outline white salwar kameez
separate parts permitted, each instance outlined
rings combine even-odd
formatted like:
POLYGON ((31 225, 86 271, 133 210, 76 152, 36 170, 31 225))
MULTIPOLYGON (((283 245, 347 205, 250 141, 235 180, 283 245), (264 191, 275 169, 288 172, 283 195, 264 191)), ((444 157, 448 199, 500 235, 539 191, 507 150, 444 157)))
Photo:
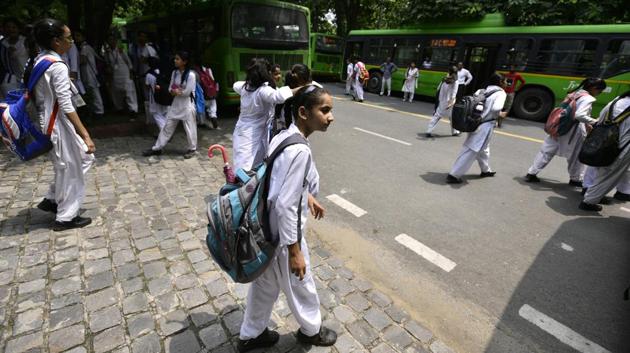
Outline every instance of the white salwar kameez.
MULTIPOLYGON (((56 221, 62 222, 70 221, 78 215, 85 193, 85 175, 93 163, 95 155, 86 153, 88 149, 82 138, 77 134, 74 126, 66 115, 75 111, 72 101, 72 96, 79 93, 70 80, 68 67, 62 63, 53 63, 34 87, 34 101, 42 131, 47 131, 54 109, 55 101, 59 107, 51 137, 53 148, 49 154, 54 170, 54 179, 50 186, 45 198, 57 202, 57 208, 56 221)), ((51 51, 46 51, 36 58, 35 65, 45 56, 49 56, 61 61, 61 56, 51 51)))
MULTIPOLYGON (((257 337, 268 327, 273 306, 278 297, 280 290, 285 294, 288 305, 302 333, 308 336, 316 335, 320 331, 321 321, 320 304, 310 265, 310 257, 307 243, 304 237, 308 212, 308 193, 316 196, 319 190, 319 176, 312 158, 309 146, 300 144, 287 147, 275 160, 271 176, 268 200, 270 227, 272 232, 279 235, 280 242, 270 265, 265 272, 252 283, 249 289, 244 317, 240 332, 240 339, 245 340, 257 337), (298 207, 301 198, 301 249, 306 265, 305 275, 302 281, 290 271, 288 245, 298 242, 298 207), (308 169, 307 186, 303 185, 307 168, 308 169)), ((269 153, 286 138, 300 131, 293 123, 289 128, 281 132, 271 141, 269 153)))
POLYGON ((94 114, 103 114, 104 110, 103 103, 100 91, 100 84, 97 77, 96 60, 96 53, 92 47, 86 42, 81 43, 80 55, 81 59, 80 68, 82 81, 85 87, 90 109, 94 114))
MULTIPOLYGON (((567 134, 560 136, 556 139, 548 135, 545 139, 541 148, 527 174, 536 175, 547 166, 554 156, 558 155, 567 158, 569 176, 572 181, 582 181, 585 167, 582 163, 579 162, 578 156, 586 135, 586 128, 585 123, 593 123, 595 120, 590 117, 593 102, 597 100, 588 93, 577 100, 576 105, 576 110, 574 116, 579 123, 574 126, 567 134)), ((586 91, 580 91, 586 93, 586 91)))
POLYGON ((105 53, 105 60, 112 74, 110 83, 112 102, 116 110, 121 110, 125 108, 124 103, 129 111, 134 113, 138 111, 137 96, 135 85, 131 77, 131 70, 132 64, 128 55, 118 48, 115 48, 105 53))
POLYGON ((181 95, 174 96, 173 103, 168 109, 166 122, 161 130, 155 145, 151 148, 155 151, 160 150, 166 145, 173 135, 179 122, 182 122, 187 136, 188 144, 187 151, 195 151, 197 148, 197 135, 196 112, 193 100, 191 98, 191 94, 194 94, 196 83, 196 75, 190 71, 184 82, 184 86, 180 87, 181 79, 183 73, 178 70, 174 70, 169 85, 169 91, 173 92, 173 86, 179 87, 182 89, 181 95))
POLYGON ((251 169, 255 165, 262 161, 266 153, 265 149, 267 137, 266 133, 269 119, 273 117, 275 104, 280 104, 292 96, 292 90, 287 86, 276 89, 265 83, 260 87, 253 91, 247 90, 246 82, 242 81, 237 81, 233 86, 234 91, 240 95, 240 105, 241 109, 239 117, 233 133, 233 168, 236 170, 240 168, 247 170, 251 169))
POLYGON ((491 172, 492 170, 489 164, 490 150, 489 146, 495 125, 492 119, 496 119, 503 107, 506 97, 506 93, 498 86, 491 85, 486 88, 486 92, 499 91, 488 97, 484 105, 484 110, 482 113, 482 120, 492 120, 492 121, 480 124, 476 131, 469 133, 463 145, 462 149, 453 166, 450 175, 459 178, 469 170, 476 159, 482 172, 491 172))
MULTIPOLYGON (((450 119, 452 112, 452 107, 455 102, 456 97, 458 89, 458 85, 456 81, 449 84, 445 82, 440 83, 438 98, 438 105, 432 119, 428 124, 427 133, 430 134, 432 133, 440 119, 450 119)), ((455 134, 459 134, 459 131, 451 127, 451 133, 455 135, 455 134)))
POLYGON ((405 79, 403 84, 402 91, 404 92, 404 96, 403 101, 405 101, 408 99, 409 102, 412 102, 415 94, 415 90, 417 87, 417 81, 419 74, 418 68, 408 68, 405 75, 405 79))
MULTIPOLYGON (((28 59, 28 50, 25 43, 25 37, 20 35, 14 44, 10 43, 10 38, 5 37, 0 43, 3 46, 6 53, 8 62, 4 64, 10 67, 4 67, 5 73, 5 77, 0 76, 1 81, 0 84, 0 98, 5 97, 9 91, 19 89, 24 71, 25 65, 28 59)), ((0 66, 4 63, 0 62, 0 66)))
MULTIPOLYGON (((150 119, 149 123, 155 123, 158 127, 160 131, 163 129, 166 123, 166 118, 168 111, 169 106, 162 105, 156 102, 154 97, 155 87, 157 83, 157 79, 155 75, 148 73, 145 78, 145 84, 149 90, 150 94, 148 96, 148 115, 150 115, 150 119)), ((159 75, 159 69, 155 69, 155 73, 159 75)), ((161 89, 168 89, 165 87, 161 87, 161 89)))
POLYGON ((360 71, 361 71, 360 67, 365 65, 361 62, 357 62, 357 64, 353 65, 352 78, 352 92, 354 99, 362 101, 364 100, 364 94, 363 83, 360 78, 360 71))
MULTIPOLYGON (((588 167, 593 169, 594 177, 592 183, 590 182, 583 201, 589 204, 596 204, 610 191, 616 186, 618 191, 625 194, 630 194, 630 158, 630 122, 630 118, 626 118, 619 126, 619 147, 624 148, 616 160, 610 166, 597 168, 588 167)), ((613 117, 619 116, 630 104, 630 97, 618 100, 613 110, 613 117)), ((608 110, 611 102, 601 110, 600 121, 603 121, 605 114, 608 110)))
POLYGON ((350 94, 353 83, 353 64, 351 63, 347 65, 346 70, 346 75, 347 75, 346 79, 345 92, 346 94, 350 94))

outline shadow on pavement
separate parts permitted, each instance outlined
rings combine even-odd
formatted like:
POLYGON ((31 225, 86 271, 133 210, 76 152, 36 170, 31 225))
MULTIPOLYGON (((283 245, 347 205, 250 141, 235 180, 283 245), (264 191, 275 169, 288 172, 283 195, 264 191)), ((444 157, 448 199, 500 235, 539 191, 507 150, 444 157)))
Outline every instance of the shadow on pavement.
POLYGON ((504 339, 507 334, 522 346, 510 352, 528 351, 561 353, 577 351, 534 324, 550 323, 552 319, 559 324, 549 324, 549 331, 564 332, 564 339, 582 346, 582 352, 605 352, 589 347, 580 337, 569 332, 566 328, 614 353, 630 352, 630 301, 624 300, 624 292, 630 284, 630 219, 618 217, 598 218, 583 217, 563 223, 541 249, 515 289, 503 312, 494 334, 485 351, 489 353, 505 353, 504 339))

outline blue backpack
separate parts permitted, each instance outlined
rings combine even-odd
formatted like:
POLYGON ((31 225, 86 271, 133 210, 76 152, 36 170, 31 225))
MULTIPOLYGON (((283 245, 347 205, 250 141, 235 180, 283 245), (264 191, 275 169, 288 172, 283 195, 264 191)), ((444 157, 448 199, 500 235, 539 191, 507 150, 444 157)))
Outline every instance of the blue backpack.
POLYGON ((29 116, 27 109, 27 104, 35 85, 45 72, 54 62, 62 62, 52 57, 44 57, 33 69, 30 76, 26 90, 15 90, 8 93, 4 102, 0 103, 0 112, 1 118, 0 131, 2 139, 7 148, 24 161, 28 161, 48 152, 53 148, 50 138, 52 133, 59 108, 58 102, 55 103, 45 135, 40 129, 34 126, 29 116))
POLYGON ((205 119, 205 101, 203 89, 198 79, 197 81, 194 96, 194 100, 197 120, 199 123, 203 123, 205 119))
MULTIPOLYGON (((288 146, 296 144, 306 144, 306 139, 299 134, 294 134, 285 139, 265 160, 248 172, 240 168, 236 174, 237 180, 235 184, 226 184, 220 189, 218 197, 208 205, 207 211, 209 222, 206 242, 212 256, 217 264, 237 283, 248 283, 254 280, 265 271, 274 255, 279 239, 278 235, 271 233, 268 220, 270 216, 267 207, 267 200, 271 173, 274 161, 279 154, 288 146)), ((298 244, 302 239, 301 228, 301 198, 297 211, 298 217, 298 244)), ((303 184, 305 186, 308 173, 307 168, 303 184)))

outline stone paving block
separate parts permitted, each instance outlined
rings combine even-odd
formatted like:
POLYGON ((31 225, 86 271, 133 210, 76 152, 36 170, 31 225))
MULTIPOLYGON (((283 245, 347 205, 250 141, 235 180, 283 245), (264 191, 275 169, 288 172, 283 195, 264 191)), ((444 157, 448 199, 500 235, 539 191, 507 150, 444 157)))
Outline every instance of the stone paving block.
POLYGON ((195 250, 187 253, 187 256, 191 263, 195 263, 206 260, 208 259, 208 255, 206 255, 206 253, 199 249, 200 250, 195 250))
POLYGON ((174 281, 176 288, 181 290, 184 289, 190 288, 195 286, 198 285, 197 275, 190 273, 182 275, 176 277, 174 281))
POLYGON ((372 284, 369 282, 359 278, 354 278, 349 282, 356 288, 363 292, 367 292, 369 290, 373 288, 372 284))
POLYGON ((155 321, 151 313, 145 312, 146 313, 141 313, 130 316, 127 319, 127 325, 129 333, 132 338, 138 337, 147 333, 155 331, 155 321))
POLYGON ((361 348, 361 344, 354 339, 353 337, 346 333, 347 334, 341 334, 339 335, 335 344, 335 348, 340 352, 352 352, 356 351, 361 348))
POLYGON ((86 308, 89 312, 97 311, 102 308, 116 304, 118 300, 118 294, 114 288, 109 288, 86 296, 85 302, 86 308))
POLYGON ((220 346, 228 341, 228 337, 225 332, 224 328, 219 324, 215 324, 199 331, 199 336, 202 342, 206 349, 211 350, 216 348, 220 346))
POLYGON ((133 261, 135 260, 135 255, 132 250, 124 249, 125 250, 121 250, 113 252, 113 258, 112 256, 113 263, 115 266, 119 266, 133 261))
POLYGON ((55 280, 73 276, 78 276, 81 274, 80 263, 77 261, 72 261, 70 262, 65 262, 56 266, 52 267, 50 277, 55 280))
POLYGON ((245 300, 249 291, 250 285, 251 284, 245 284, 235 283, 233 287, 232 293, 233 293, 235 297, 239 300, 245 300))
POLYGON ((18 288, 18 294, 21 295, 40 291, 44 289, 46 284, 46 279, 38 279, 36 280, 20 284, 18 288))
POLYGON ((182 310, 176 310, 166 315, 159 319, 158 323, 160 330, 161 335, 168 336, 173 334, 184 330, 189 327, 189 324, 186 313, 182 310))
POLYGON ((368 323, 378 331, 380 331, 394 323, 389 316, 379 309, 372 308, 365 312, 364 318, 368 323))
POLYGON ((79 248, 75 246, 76 247, 71 247, 63 250, 57 251, 55 251, 54 256, 54 262, 57 264, 68 261, 77 260, 79 257, 79 248))
POLYGON ((357 312, 361 312, 366 310, 370 307, 370 303, 369 302, 362 294, 358 293, 352 293, 345 298, 345 303, 348 305, 357 312))
POLYGON ((334 308, 333 311, 334 316, 341 322, 345 324, 348 323, 355 321, 357 318, 355 314, 351 309, 344 305, 341 305, 334 308))
POLYGON ((41 291, 34 293, 30 293, 25 296, 21 296, 18 303, 16 312, 20 313, 25 311, 39 307, 44 307, 46 299, 46 295, 45 291, 41 291))
POLYGON ((138 312, 145 311, 149 309, 149 303, 147 298, 144 293, 137 293, 128 297, 123 300, 123 312, 125 315, 138 312))
POLYGON ((406 348, 404 352, 407 353, 430 353, 428 350, 423 347, 420 343, 417 342, 406 348))
POLYGON ((131 348, 133 353, 161 353, 160 337, 154 332, 152 332, 139 338, 132 343, 131 348))
POLYGON ((184 262, 178 261, 178 262, 171 264, 169 270, 173 276, 178 277, 178 276, 182 276, 191 272, 192 270, 190 266, 188 264, 184 262))
POLYGON ((324 262, 326 263, 330 266, 335 269, 339 268, 343 266, 343 260, 340 259, 335 257, 330 257, 324 262))
POLYGON ((96 312, 91 313, 89 322, 90 330, 94 333, 98 332, 111 327, 118 325, 122 322, 122 316, 120 310, 117 306, 112 306, 96 312))
POLYGON ((101 259, 87 261, 84 264, 84 272, 86 276, 90 276, 107 271, 111 271, 112 265, 110 258, 105 258, 101 259))
POLYGON ((443 342, 441 340, 437 340, 431 344, 430 348, 433 353, 455 353, 454 351, 443 342))
POLYGON ((66 278, 53 282, 51 289, 52 294, 55 296, 60 296, 81 290, 81 280, 79 276, 73 276, 75 277, 66 278))
POLYGON ((201 348, 197 339, 192 331, 188 330, 172 337, 168 337, 165 341, 164 346, 166 353, 186 353, 199 352, 201 348))
POLYGON ((93 338, 93 348, 95 353, 103 353, 111 350, 125 344, 125 333, 121 326, 117 326, 96 334, 93 338))
MULTIPOLYGON (((94 238, 90 239, 85 239, 83 240, 83 244, 84 248, 91 250, 101 248, 106 248, 108 244, 107 245, 107 240, 104 238, 94 238)), ((110 248, 112 251, 112 253, 115 253, 117 249, 113 248, 110 244, 110 248)))
POLYGON ((320 299, 320 304, 326 308, 326 309, 331 310, 339 305, 339 304, 338 300, 336 296, 331 290, 327 289, 321 289, 323 290, 318 290, 318 294, 320 299))
POLYGON ((29 310, 22 313, 18 314, 13 327, 13 335, 16 336, 29 331, 38 330, 42 328, 43 322, 43 308, 37 308, 35 309, 29 310))
POLYGON ((329 283, 329 287, 339 295, 340 297, 344 297, 349 294, 353 292, 355 288, 349 284, 351 283, 345 279, 340 278, 336 278, 329 283))
POLYGON ((387 328, 383 333, 383 338, 393 346, 397 349, 402 350, 414 342, 413 338, 405 330, 400 327, 396 325, 392 325, 387 328))
POLYGON ((179 300, 176 294, 171 292, 159 296, 155 298, 155 303, 158 310, 161 314, 165 314, 171 312, 179 306, 179 300))
POLYGON ((379 337, 378 332, 371 327, 366 321, 362 320, 358 320, 351 323, 346 326, 351 335, 355 339, 364 346, 370 345, 370 344, 379 337))
POLYGON ((48 348, 51 353, 55 353, 62 352, 68 349, 81 344, 85 341, 85 330, 84 325, 80 324, 73 326, 64 328, 50 333, 48 341, 48 348))
POLYGON ((144 284, 143 280, 139 277, 137 277, 132 279, 124 281, 121 284, 123 290, 126 296, 136 292, 141 290, 144 288, 144 284))
MULTIPOLYGON (((21 269, 18 273, 18 282, 29 282, 34 281, 40 279, 45 279, 47 275, 48 269, 48 265, 40 265, 36 266, 26 269, 21 269)), ((3 275, 4 274, 0 273, 0 286, 9 283, 13 278, 13 271, 4 271, 12 276, 7 281, 3 281, 3 275)))
POLYGON ((324 265, 317 267, 314 271, 315 273, 321 280, 326 282, 336 278, 336 274, 335 271, 328 266, 324 265))
POLYGON ((179 294, 185 307, 189 309, 199 306, 208 302, 208 295, 200 288, 197 287, 188 289, 179 292, 179 294))
POLYGON ((117 239, 119 240, 112 241, 109 246, 112 251, 114 255, 119 251, 128 250, 131 248, 131 242, 127 239, 117 239))
POLYGON ((84 347, 80 346, 79 346, 65 352, 63 353, 87 353, 87 351, 84 347))
POLYGON ((353 279, 354 277, 354 273, 349 269, 345 267, 341 267, 341 268, 336 269, 336 273, 342 278, 349 280, 353 279))
POLYGON ((156 296, 163 294, 172 290, 171 279, 167 276, 162 276, 152 280, 148 282, 148 288, 151 295, 156 296))
POLYGON ((101 249, 96 249, 87 251, 86 254, 86 258, 89 260, 94 260, 104 258, 109 256, 109 252, 107 248, 99 248, 101 249))
MULTIPOLYGON (((0 286, 6 285, 7 284, 13 281, 15 277, 15 273, 14 270, 10 269, 12 270, 7 270, 3 272, 0 273, 0 286)), ((34 280, 36 279, 31 279, 34 280)))
POLYGON ((230 335, 233 336, 238 334, 240 330, 241 322, 242 324, 244 312, 241 310, 235 310, 225 315, 222 320, 230 335))
POLYGON ((220 279, 218 279, 206 285, 206 287, 211 296, 216 298, 220 296, 229 292, 227 285, 224 280, 220 279))
POLYGON ((90 277, 86 278, 86 288, 88 292, 92 292, 100 290, 113 285, 114 284, 113 275, 112 271, 105 271, 107 272, 102 272, 90 277))
POLYGON ((196 327, 202 327, 217 320, 217 315, 212 305, 208 304, 190 310, 190 317, 192 321, 196 327))
POLYGON ((33 350, 39 348, 43 346, 43 332, 37 332, 30 334, 26 335, 15 338, 8 341, 5 348, 4 353, 21 353, 33 350))
POLYGON ((193 262, 193 267, 194 271, 198 274, 201 274, 209 271, 215 269, 213 262, 209 260, 204 260, 206 261, 202 261, 194 263, 193 262))
POLYGON ((47 253, 42 253, 30 255, 23 255, 21 258, 21 262, 20 267, 25 268, 45 263, 47 262, 48 257, 47 253))
POLYGON ((385 311, 395 322, 400 324, 401 323, 408 321, 410 317, 408 313, 401 309, 395 306, 390 306, 385 309, 385 311))
POLYGON ((142 251, 138 254, 138 258, 141 262, 145 263, 164 258, 162 254, 158 248, 150 248, 152 249, 147 249, 142 251))
POLYGON ((55 240, 55 249, 57 250, 61 250, 70 247, 74 247, 78 245, 78 239, 77 235, 67 235, 69 236, 60 237, 55 240))
POLYGON ((386 307, 392 304, 392 301, 390 297, 383 293, 375 289, 375 290, 370 291, 368 294, 368 298, 373 302, 382 308, 386 307))
POLYGON ((147 249, 153 248, 157 246, 157 242, 154 238, 149 236, 144 238, 134 240, 134 246, 140 251, 147 249))
POLYGON ((416 321, 412 320, 405 323, 404 328, 415 337, 423 343, 427 344, 432 340, 433 336, 432 332, 422 325, 416 321))
POLYGON ((116 268, 116 276, 118 280, 122 280, 132 278, 138 276, 141 272, 140 267, 135 263, 130 263, 122 265, 116 268))
POLYGON ((238 306, 236 302, 231 296, 227 295, 223 295, 213 301, 213 304, 220 314, 225 314, 234 310, 238 309, 238 306))
POLYGON ((55 310, 68 306, 78 303, 82 302, 82 298, 80 294, 78 293, 70 293, 72 294, 67 294, 57 298, 53 298, 50 304, 51 310, 55 310))
POLYGON ((83 304, 77 304, 75 305, 69 306, 56 310, 52 311, 49 316, 49 329, 52 331, 78 323, 84 320, 84 315, 83 304))
POLYGON ((161 261, 158 261, 149 263, 143 265, 143 271, 146 277, 150 279, 158 277, 163 275, 167 273, 165 262, 161 261))

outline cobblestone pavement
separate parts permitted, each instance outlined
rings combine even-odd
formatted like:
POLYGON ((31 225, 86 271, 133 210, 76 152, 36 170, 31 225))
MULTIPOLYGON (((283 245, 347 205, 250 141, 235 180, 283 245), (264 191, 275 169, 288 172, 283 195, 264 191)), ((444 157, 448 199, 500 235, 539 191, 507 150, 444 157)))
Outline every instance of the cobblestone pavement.
MULTIPOLYGON (((224 180, 221 158, 209 159, 202 153, 195 158, 184 160, 176 146, 184 146, 184 138, 179 132, 161 157, 143 158, 138 154, 153 142, 149 137, 114 138, 96 141, 98 160, 88 176, 84 215, 93 217, 94 223, 84 229, 56 232, 49 230, 54 217, 35 208, 43 196, 53 175, 50 163, 44 157, 27 163, 17 162, 5 151, 0 152, 0 353, 36 352, 71 353, 234 352, 248 286, 235 284, 215 266, 204 243, 206 232, 205 196, 219 189, 224 180)), ((280 342, 268 352, 422 352, 445 353, 453 351, 406 313, 392 304, 392 300, 350 270, 318 242, 316 235, 311 233, 308 239, 325 322, 339 333, 338 343, 332 348, 304 347, 296 343, 294 332, 298 327, 282 297, 273 313, 272 324, 281 334, 280 342)), ((210 145, 206 132, 200 132, 200 146, 210 145)))

